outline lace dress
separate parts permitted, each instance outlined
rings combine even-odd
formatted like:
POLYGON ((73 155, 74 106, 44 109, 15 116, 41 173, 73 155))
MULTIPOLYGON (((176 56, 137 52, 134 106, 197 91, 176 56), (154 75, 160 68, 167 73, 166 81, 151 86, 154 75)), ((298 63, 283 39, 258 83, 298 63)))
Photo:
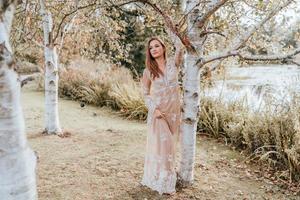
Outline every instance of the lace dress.
POLYGON ((159 194, 175 192, 176 178, 177 180, 175 169, 175 148, 178 136, 180 123, 180 97, 178 81, 178 71, 174 61, 167 61, 164 76, 160 75, 160 77, 154 80, 150 77, 150 73, 148 69, 145 69, 141 80, 145 102, 148 109, 147 128, 147 143, 142 184, 154 190, 159 192, 159 194), (161 112, 165 113, 165 118, 158 118, 153 116, 155 108, 158 108, 161 112))

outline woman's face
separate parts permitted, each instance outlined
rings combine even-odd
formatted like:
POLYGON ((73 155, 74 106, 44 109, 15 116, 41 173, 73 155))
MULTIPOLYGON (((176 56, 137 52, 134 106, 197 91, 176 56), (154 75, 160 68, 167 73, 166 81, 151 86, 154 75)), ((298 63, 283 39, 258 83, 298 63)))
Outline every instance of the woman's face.
POLYGON ((151 56, 155 59, 160 57, 163 56, 164 52, 164 49, 160 42, 156 40, 152 40, 149 45, 149 49, 151 56))

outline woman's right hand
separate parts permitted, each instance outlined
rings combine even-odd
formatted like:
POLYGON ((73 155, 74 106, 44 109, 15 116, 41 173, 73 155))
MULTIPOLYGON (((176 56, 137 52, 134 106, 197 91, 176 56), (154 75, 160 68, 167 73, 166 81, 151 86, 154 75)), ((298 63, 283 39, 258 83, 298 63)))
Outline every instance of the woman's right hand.
POLYGON ((156 108, 154 112, 154 116, 158 118, 158 119, 163 118, 164 118, 164 113, 163 113, 158 109, 156 108))

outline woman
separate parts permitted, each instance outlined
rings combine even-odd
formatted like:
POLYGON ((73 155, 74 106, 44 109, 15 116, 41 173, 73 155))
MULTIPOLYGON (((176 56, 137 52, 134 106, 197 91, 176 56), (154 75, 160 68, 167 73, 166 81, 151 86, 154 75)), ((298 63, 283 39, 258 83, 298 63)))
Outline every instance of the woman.
POLYGON ((175 151, 176 141, 178 136, 180 123, 180 97, 178 81, 178 66, 180 65, 182 58, 182 54, 180 50, 174 60, 166 58, 166 47, 160 38, 154 37, 149 40, 148 43, 146 53, 146 65, 141 82, 143 89, 145 102, 148 109, 148 116, 147 121, 148 129, 146 153, 145 157, 144 172, 142 184, 149 187, 154 190, 159 192, 159 194, 173 194, 176 192, 175 187, 176 183, 175 160, 175 151))

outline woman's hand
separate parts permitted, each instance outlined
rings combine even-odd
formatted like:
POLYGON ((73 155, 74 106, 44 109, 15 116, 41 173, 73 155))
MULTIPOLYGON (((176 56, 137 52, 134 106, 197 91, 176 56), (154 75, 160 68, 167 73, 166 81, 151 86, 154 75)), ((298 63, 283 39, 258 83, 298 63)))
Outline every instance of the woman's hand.
POLYGON ((175 54, 175 65, 176 67, 180 67, 181 66, 183 62, 183 58, 185 49, 185 46, 180 42, 177 44, 175 44, 176 49, 175 54))
POLYGON ((166 117, 165 116, 164 117, 165 113, 163 113, 158 109, 156 108, 154 112, 154 116, 158 118, 159 119, 166 117))

